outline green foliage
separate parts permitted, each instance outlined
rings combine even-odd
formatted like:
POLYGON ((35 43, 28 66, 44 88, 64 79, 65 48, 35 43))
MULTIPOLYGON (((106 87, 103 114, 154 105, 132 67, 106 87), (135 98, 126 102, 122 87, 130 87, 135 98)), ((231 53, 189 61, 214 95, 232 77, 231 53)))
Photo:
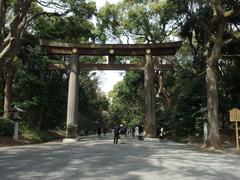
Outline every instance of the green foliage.
POLYGON ((71 0, 64 0, 63 3, 67 8, 69 12, 67 16, 41 16, 34 21, 34 29, 35 34, 38 38, 47 39, 57 40, 69 42, 88 42, 89 40, 94 41, 96 36, 93 33, 95 28, 91 20, 96 12, 96 7, 94 2, 87 2, 83 0, 77 0, 79 1, 71 0))
POLYGON ((98 127, 102 127, 102 128, 106 127, 108 123, 108 119, 104 119, 102 115, 103 111, 108 111, 109 105, 109 103, 105 95, 100 92, 98 88, 98 81, 94 74, 87 75, 83 72, 80 77, 79 99, 79 116, 78 127, 79 127, 78 131, 85 130, 92 131, 98 127))
POLYGON ((169 34, 173 33, 173 30, 177 28, 177 24, 175 23, 178 19, 175 9, 174 3, 167 1, 163 1, 159 3, 155 2, 147 1, 140 1, 134 0, 132 1, 123 1, 122 3, 114 4, 108 4, 101 9, 97 15, 98 34, 101 40, 104 42, 108 39, 113 41, 122 42, 121 36, 126 36, 129 42, 130 38, 136 42, 144 42, 151 43, 161 42, 165 40, 169 34))
POLYGON ((121 37, 120 37, 123 33, 124 31, 122 27, 120 25, 120 15, 119 6, 115 4, 111 4, 107 3, 104 7, 101 8, 97 14, 97 28, 95 32, 97 36, 99 41, 104 42, 109 41, 116 42, 121 42, 121 37))
POLYGON ((20 127, 19 129, 20 133, 23 138, 31 140, 32 143, 37 143, 49 141, 56 139, 47 132, 48 131, 44 131, 37 129, 36 129, 29 127, 28 123, 24 122, 22 122, 20 123, 20 127))
POLYGON ((238 48, 239 44, 240 43, 234 43, 231 45, 224 49, 224 50, 226 54, 230 54, 233 56, 227 57, 226 57, 222 60, 219 61, 219 70, 218 75, 219 83, 218 87, 220 100, 219 103, 219 111, 221 119, 220 118, 221 122, 222 128, 229 128, 231 125, 228 118, 229 114, 229 110, 233 108, 240 108, 240 95, 239 91, 240 87, 240 73, 239 71, 240 67, 240 63, 237 56, 235 56, 235 55, 240 53, 238 48))
POLYGON ((82 0, 64 0, 65 4, 66 2, 70 8, 69 7, 70 12, 72 12, 74 16, 76 16, 80 17, 84 19, 91 19, 93 15, 94 15, 96 10, 96 6, 95 2, 88 1, 82 0))
POLYGON ((37 28, 36 33, 39 37, 39 38, 46 39, 63 40, 63 37, 66 42, 87 42, 90 37, 93 41, 94 40, 94 36, 92 32, 93 32, 94 28, 93 24, 91 22, 81 18, 77 17, 67 17, 63 19, 55 18, 57 17, 52 17, 50 20, 46 21, 46 19, 39 19, 36 23, 37 28))
POLYGON ((51 63, 51 59, 48 59, 45 53, 41 52, 39 48, 34 45, 33 41, 29 39, 25 46, 22 47, 19 55, 23 60, 21 71, 17 72, 15 83, 13 90, 14 94, 14 103, 17 104, 27 112, 24 115, 24 121, 28 122, 29 125, 34 128, 46 129, 50 128, 63 127, 65 123, 65 110, 67 95, 67 85, 68 81, 64 72, 58 72, 50 71, 48 68, 49 63, 51 63))
POLYGON ((14 126, 15 126, 13 121, 12 120, 1 117, 0 118, 0 134, 3 135, 12 136, 14 132, 14 126))
POLYGON ((111 110, 110 112, 112 121, 112 126, 115 126, 116 124, 123 123, 129 126, 129 127, 133 127, 141 122, 142 122, 143 116, 142 110, 143 104, 143 74, 144 73, 140 72, 128 71, 124 77, 124 81, 117 84, 114 88, 110 95, 112 100, 111 103, 111 110))
POLYGON ((176 70, 175 72, 169 72, 165 78, 166 82, 174 80, 173 82, 167 83, 170 91, 172 102, 172 106, 168 109, 165 110, 162 106, 163 99, 161 97, 156 99, 156 119, 158 127, 165 127, 165 129, 173 135, 182 136, 186 136, 190 135, 201 134, 203 130, 202 127, 205 118, 204 112, 199 111, 207 106, 205 101, 206 97, 205 92, 205 80, 203 76, 198 76, 194 73, 195 71, 190 60, 189 63, 185 64, 184 68, 180 71, 176 70))

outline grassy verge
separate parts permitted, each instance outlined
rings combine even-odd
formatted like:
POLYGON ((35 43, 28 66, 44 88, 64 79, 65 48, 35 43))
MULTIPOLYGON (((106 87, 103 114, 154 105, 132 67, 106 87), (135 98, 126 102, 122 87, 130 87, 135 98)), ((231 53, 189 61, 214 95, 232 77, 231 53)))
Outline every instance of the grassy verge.
POLYGON ((4 135, 0 135, 0 146, 7 146, 22 145, 46 142, 64 138, 64 131, 58 130, 54 130, 42 131, 30 129, 26 129, 23 131, 21 131, 19 138, 19 140, 14 140, 12 136, 4 135))

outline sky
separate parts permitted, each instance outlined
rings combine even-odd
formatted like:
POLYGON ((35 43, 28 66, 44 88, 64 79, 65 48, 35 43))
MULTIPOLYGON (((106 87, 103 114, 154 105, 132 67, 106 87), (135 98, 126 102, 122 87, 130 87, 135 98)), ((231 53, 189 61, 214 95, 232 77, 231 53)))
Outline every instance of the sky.
MULTIPOLYGON (((96 4, 97 8, 98 8, 105 5, 106 2, 112 3, 116 3, 122 1, 120 0, 95 0, 96 4)), ((94 1, 94 0, 93 0, 93 1, 94 1)))
MULTIPOLYGON (((115 84, 123 79, 123 75, 121 75, 123 71, 113 71, 108 70, 106 71, 97 71, 97 72, 99 79, 99 86, 103 92, 107 93, 106 94, 113 89, 113 87, 115 84)), ((120 0, 95 0, 98 9, 102 6, 104 6, 107 1, 110 3, 116 3, 122 1, 120 0)))
POLYGON ((123 75, 121 75, 121 72, 125 73, 125 71, 120 71, 122 72, 118 71, 110 70, 106 70, 104 71, 99 71, 97 72, 98 76, 97 74, 99 81, 99 86, 102 91, 107 94, 109 92, 113 89, 113 87, 115 84, 123 79, 123 75))

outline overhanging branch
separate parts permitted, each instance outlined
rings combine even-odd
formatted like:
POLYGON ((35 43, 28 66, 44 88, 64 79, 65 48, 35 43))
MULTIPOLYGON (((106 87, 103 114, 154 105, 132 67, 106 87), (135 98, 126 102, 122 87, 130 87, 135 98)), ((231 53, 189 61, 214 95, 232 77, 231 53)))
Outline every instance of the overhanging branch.
POLYGON ((51 6, 53 6, 60 10, 66 10, 66 9, 68 6, 64 4, 65 3, 60 0, 57 2, 51 1, 45 2, 47 1, 38 0, 37 2, 40 6, 48 8, 51 6))
POLYGON ((223 42, 224 46, 234 41, 240 41, 240 32, 236 33, 238 34, 232 35, 232 37, 228 39, 223 42))
POLYGON ((65 11, 65 12, 61 14, 56 12, 42 12, 34 14, 27 22, 26 28, 27 27, 31 24, 31 22, 41 16, 49 16, 47 17, 55 16, 59 17, 67 15, 69 12, 70 11, 65 11))
POLYGON ((231 17, 235 15, 239 12, 239 7, 240 5, 238 1, 236 0, 230 0, 228 1, 232 8, 232 9, 229 10, 224 12, 224 17, 227 18, 231 17))

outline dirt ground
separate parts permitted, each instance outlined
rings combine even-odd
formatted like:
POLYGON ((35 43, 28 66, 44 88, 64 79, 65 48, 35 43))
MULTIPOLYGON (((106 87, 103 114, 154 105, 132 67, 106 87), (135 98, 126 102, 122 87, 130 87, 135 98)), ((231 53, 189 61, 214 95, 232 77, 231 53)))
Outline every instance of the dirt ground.
POLYGON ((15 140, 11 137, 7 137, 7 136, 0 135, 0 147, 7 146, 22 145, 31 144, 31 140, 23 139, 21 136, 19 140, 15 140))
MULTIPOLYGON (((0 135, 0 147, 9 146, 24 145, 31 144, 35 143, 30 139, 26 138, 20 135, 19 140, 15 140, 11 137, 6 136, 2 135, 0 135)), ((50 129, 49 134, 56 139, 60 139, 64 138, 65 134, 65 132, 63 131, 57 131, 51 130, 50 129)))

